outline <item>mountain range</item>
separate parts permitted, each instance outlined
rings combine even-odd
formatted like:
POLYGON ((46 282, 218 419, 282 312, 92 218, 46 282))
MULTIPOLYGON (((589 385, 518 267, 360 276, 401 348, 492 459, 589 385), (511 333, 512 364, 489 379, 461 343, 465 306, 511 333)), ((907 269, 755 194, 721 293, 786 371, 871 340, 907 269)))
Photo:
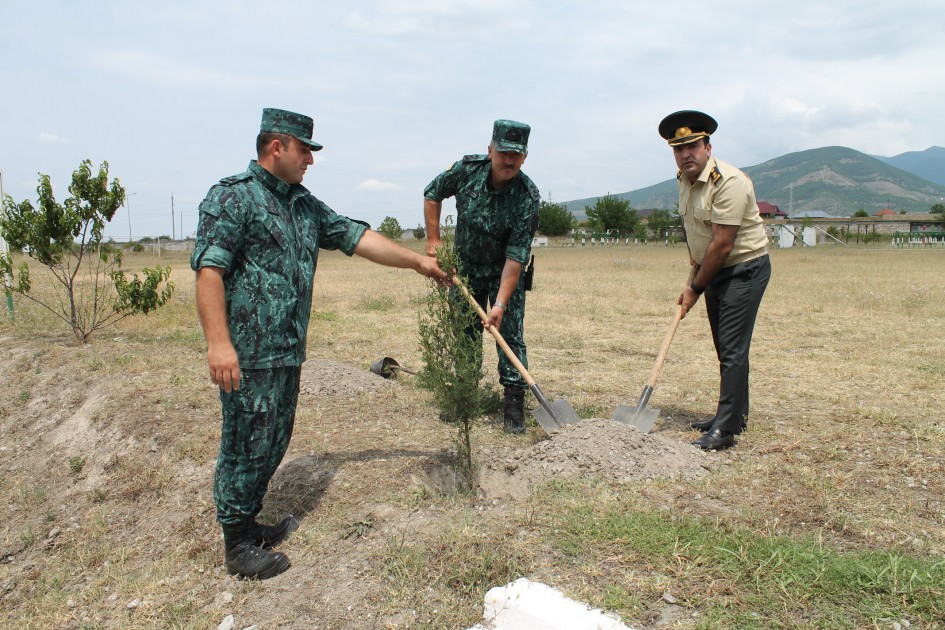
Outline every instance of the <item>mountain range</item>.
MULTIPOLYGON (((907 152, 893 157, 872 156, 846 147, 833 146, 791 153, 754 166, 742 168, 753 180, 757 199, 777 206, 790 216, 819 211, 832 216, 850 216, 860 208, 872 214, 888 207, 896 212, 925 213, 932 205, 945 199, 945 148, 934 146, 922 151, 907 152)), ((644 216, 647 209, 675 209, 677 201, 677 180, 673 178, 648 187, 613 195, 626 200, 644 216)), ((585 207, 594 205, 598 197, 568 201, 562 203, 579 221, 586 218, 585 207)))

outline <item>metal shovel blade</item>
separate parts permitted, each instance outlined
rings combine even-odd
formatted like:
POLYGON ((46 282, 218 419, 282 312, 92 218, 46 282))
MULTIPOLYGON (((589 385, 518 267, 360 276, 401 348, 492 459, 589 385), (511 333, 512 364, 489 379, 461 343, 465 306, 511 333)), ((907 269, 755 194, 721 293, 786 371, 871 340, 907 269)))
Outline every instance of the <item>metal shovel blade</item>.
POLYGON ((532 411, 533 415, 545 431, 549 433, 565 425, 579 422, 581 419, 567 401, 562 398, 552 403, 545 401, 545 405, 540 405, 532 411))
POLYGON ((383 357, 383 358, 372 364, 370 370, 373 373, 387 379, 393 376, 396 371, 402 371, 411 374, 416 374, 416 372, 403 367, 394 359, 390 357, 383 357))
POLYGON ((539 406, 532 410, 532 413, 544 431, 549 434, 557 430, 560 426, 552 414, 543 407, 539 406))
POLYGON ((564 399, 559 399, 551 404, 555 416, 561 425, 576 423, 581 421, 581 419, 569 403, 564 399))
POLYGON ((389 357, 384 357, 371 365, 370 371, 375 374, 384 378, 390 378, 393 374, 392 370, 390 369, 392 365, 396 365, 396 361, 389 357))
POLYGON ((659 409, 650 408, 645 406, 641 409, 635 406, 623 405, 618 405, 612 417, 616 421, 633 426, 643 433, 649 433, 659 416, 659 409))

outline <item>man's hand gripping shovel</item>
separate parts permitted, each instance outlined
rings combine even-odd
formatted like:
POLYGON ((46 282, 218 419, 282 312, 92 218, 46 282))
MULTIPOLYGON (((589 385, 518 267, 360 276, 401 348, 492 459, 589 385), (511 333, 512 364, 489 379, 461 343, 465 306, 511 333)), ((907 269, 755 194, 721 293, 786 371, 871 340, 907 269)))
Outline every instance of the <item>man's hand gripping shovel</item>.
MULTIPOLYGON (((565 399, 560 399, 550 404, 539 387, 527 370, 505 341, 494 325, 487 328, 510 361, 520 373, 541 406, 531 411, 541 427, 549 434, 567 424, 579 422, 581 419, 569 403, 565 399)), ((489 317, 468 290, 458 276, 453 275, 453 284, 460 289, 470 304, 474 307, 484 326, 489 317)))

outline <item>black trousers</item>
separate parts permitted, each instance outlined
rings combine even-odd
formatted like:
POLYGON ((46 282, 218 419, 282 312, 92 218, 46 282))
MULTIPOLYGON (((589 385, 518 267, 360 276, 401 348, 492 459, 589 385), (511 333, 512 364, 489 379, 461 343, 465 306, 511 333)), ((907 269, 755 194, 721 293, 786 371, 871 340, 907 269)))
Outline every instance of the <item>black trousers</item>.
POLYGON ((747 424, 749 409, 749 352, 753 330, 760 304, 771 276, 771 267, 768 254, 721 270, 706 289, 704 297, 713 339, 720 365, 720 391, 714 427, 733 434, 741 433, 743 425, 747 424))

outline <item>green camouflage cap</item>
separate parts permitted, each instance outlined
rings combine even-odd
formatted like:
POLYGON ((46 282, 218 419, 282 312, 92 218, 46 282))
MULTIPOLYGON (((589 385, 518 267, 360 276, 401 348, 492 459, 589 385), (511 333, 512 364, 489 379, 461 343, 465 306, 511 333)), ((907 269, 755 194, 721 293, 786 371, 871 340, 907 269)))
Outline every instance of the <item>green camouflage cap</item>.
POLYGON ((492 142, 495 149, 501 152, 514 152, 523 154, 527 153, 527 144, 530 131, 530 126, 524 123, 510 120, 499 119, 495 121, 493 131, 492 142))
POLYGON ((265 108, 262 113, 260 133, 278 133, 291 135, 315 152, 324 147, 312 140, 314 123, 312 118, 304 115, 284 110, 271 108, 265 108))

